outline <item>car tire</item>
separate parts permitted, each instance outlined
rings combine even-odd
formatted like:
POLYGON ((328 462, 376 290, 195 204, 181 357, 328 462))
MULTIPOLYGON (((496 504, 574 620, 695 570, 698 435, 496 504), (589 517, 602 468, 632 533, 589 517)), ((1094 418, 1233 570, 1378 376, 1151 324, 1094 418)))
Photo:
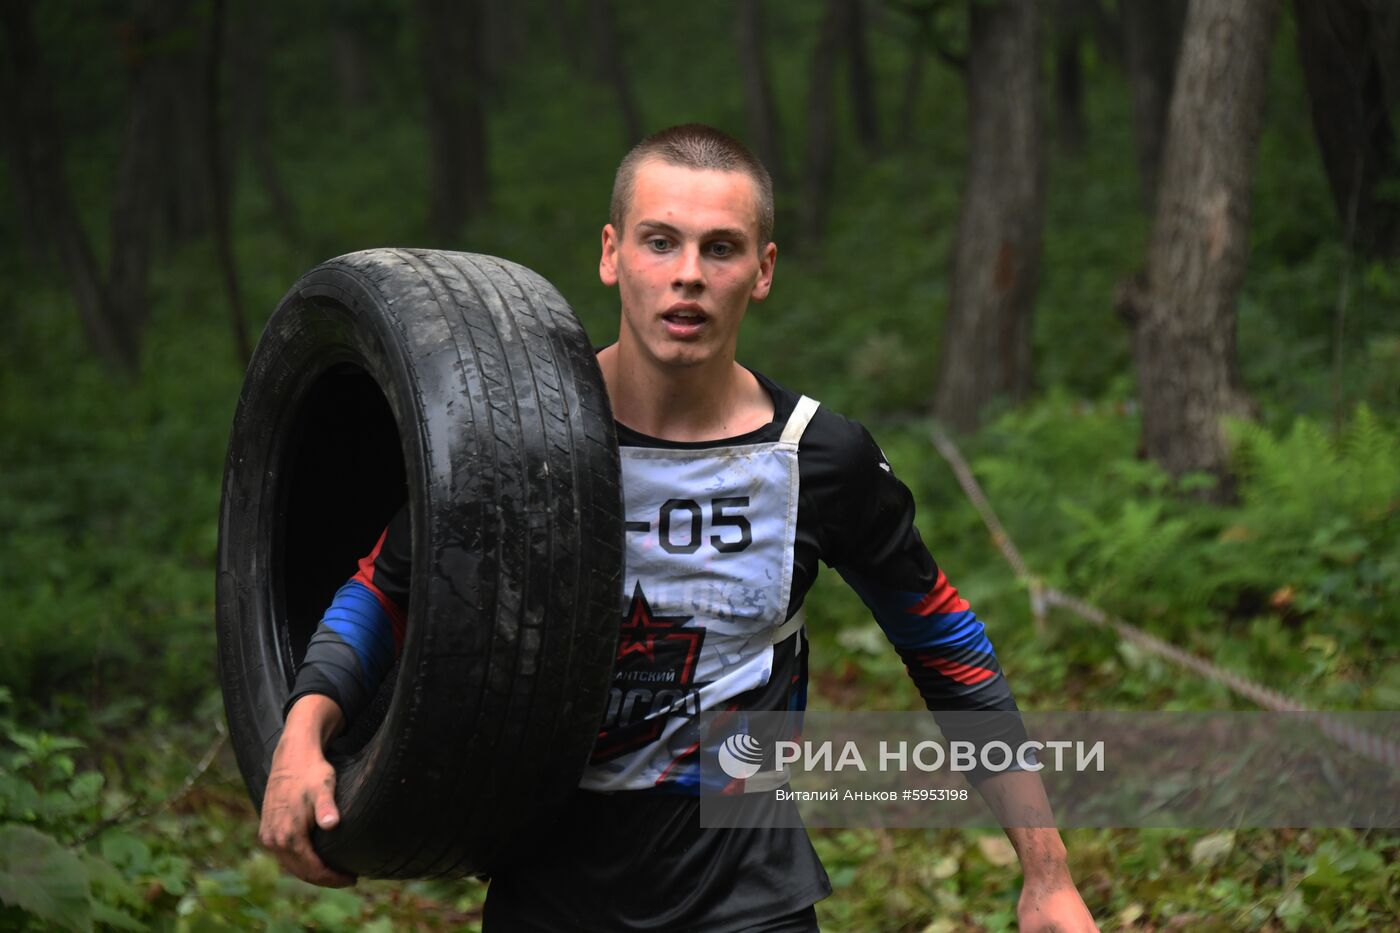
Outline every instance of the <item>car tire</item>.
POLYGON ((322 612, 400 506, 408 504, 412 534, 411 596, 400 657, 370 707, 331 750, 342 822, 312 839, 325 862, 345 872, 384 878, 448 877, 492 871, 516 859, 576 789, 606 707, 621 610, 622 526, 619 459, 612 416, 593 349, 569 306, 549 283, 526 268, 494 257, 434 250, 374 249, 337 257, 304 274, 273 312, 250 362, 231 431, 221 504, 217 586, 219 673, 232 744, 251 797, 260 806, 296 671, 322 612))

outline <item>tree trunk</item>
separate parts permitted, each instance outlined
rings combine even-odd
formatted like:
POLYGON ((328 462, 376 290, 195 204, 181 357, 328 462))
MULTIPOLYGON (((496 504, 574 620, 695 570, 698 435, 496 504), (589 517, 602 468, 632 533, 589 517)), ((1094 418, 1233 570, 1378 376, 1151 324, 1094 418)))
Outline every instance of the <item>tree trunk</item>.
POLYGON ((225 48, 226 0, 212 0, 206 56, 205 111, 207 116, 205 153, 211 189, 213 193, 213 225, 218 261, 223 278, 229 307, 234 349, 241 367, 245 367, 251 355, 251 344, 242 299, 233 246, 230 211, 230 179, 223 163, 225 153, 222 137, 222 69, 225 48))
MULTIPOLYGON (((1102 0, 1078 0, 1077 11, 1083 18, 1082 22, 1093 41, 1101 61, 1118 66, 1123 65, 1123 26, 1120 11, 1116 14, 1105 8, 1102 0)), ((1182 0, 1161 0, 1161 2, 1182 2, 1182 0)))
POLYGON ((1087 30, 1082 0, 1060 0, 1055 28, 1055 90, 1057 139, 1062 147, 1071 154, 1082 151, 1086 136, 1086 126, 1083 109, 1084 94, 1081 49, 1087 30))
POLYGON ((341 106, 347 112, 359 111, 371 101, 371 84, 368 59, 363 40, 354 22, 342 20, 335 23, 330 30, 333 58, 341 106))
POLYGON ((481 0, 415 0, 426 94, 430 159, 430 188, 429 217, 432 230, 442 242, 452 241, 466 222, 486 207, 488 192, 486 122, 482 98, 481 0))
POLYGON ((1121 10, 1125 59, 1133 98, 1133 130, 1140 185, 1140 199, 1144 210, 1150 214, 1154 209, 1167 120, 1186 9, 1186 0, 1121 0, 1121 10))
POLYGON ((844 29, 852 109, 857 139, 866 151, 873 154, 879 152, 879 128, 878 109, 869 59, 866 26, 866 14, 861 0, 843 0, 844 29))
POLYGON ((580 53, 579 31, 578 18, 569 0, 549 0, 547 11, 550 20, 555 29, 561 51, 571 70, 576 73, 583 72, 583 59, 580 53))
POLYGON ((625 147, 629 149, 644 137, 643 123, 626 69, 622 44, 612 6, 608 0, 590 0, 590 19, 599 75, 614 91, 618 112, 622 116, 625 147))
POLYGON ((245 146, 258 183, 269 203, 275 224, 283 238, 290 244, 301 243, 301 229, 297 207, 281 178, 273 152, 272 134, 267 112, 267 56, 270 40, 263 25, 263 17, 247 3, 235 3, 229 50, 233 73, 238 77, 233 83, 233 120, 240 142, 245 146))
POLYGON ((839 52, 844 15, 843 5, 846 0, 827 0, 810 66, 807 107, 806 146, 802 194, 800 236, 807 244, 821 241, 825 230, 834 174, 835 152, 834 71, 839 52))
POLYGON ((777 184, 781 187, 786 177, 781 140, 781 125, 773 92, 767 60, 761 10, 761 0, 741 0, 736 22, 737 42, 743 84, 745 109, 750 141, 777 184))
POLYGON ((4 131, 1 135, 11 167, 13 181, 23 214, 33 228, 32 239, 48 244, 70 285, 89 347, 112 369, 129 373, 137 366, 107 303, 104 284, 89 240, 76 209, 65 174, 65 138, 33 27, 33 0, 0 4, 6 43, 0 66, 6 106, 0 108, 4 131))
POLYGON ((127 117, 120 164, 115 182, 110 221, 113 239, 109 275, 103 280, 93 249, 74 204, 65 174, 64 135, 42 64, 32 18, 33 3, 21 0, 0 5, 7 52, 0 70, 9 107, 0 108, 7 151, 25 215, 43 226, 41 238, 51 245, 71 288, 87 340, 96 355, 114 370, 130 376, 137 373, 147 308, 146 285, 162 169, 160 158, 169 70, 166 55, 175 10, 166 2, 141 3, 128 29, 123 58, 128 64, 130 81, 127 117))
MULTIPOLYGON (((209 193, 203 163, 202 123, 187 133, 193 140, 192 151, 181 154, 178 168, 165 161, 160 141, 168 137, 168 123, 177 117, 169 107, 175 93, 171 86, 187 78, 187 60, 169 59, 163 51, 173 31, 182 12, 180 0, 155 0, 138 6, 127 57, 129 73, 128 108, 121 159, 118 169, 110 218, 112 243, 107 283, 107 300, 133 362, 138 356, 148 315, 147 285, 162 188, 178 174, 181 185, 209 193), (198 182, 185 176, 191 160, 200 171, 198 182)), ((192 91, 197 98, 202 83, 196 82, 192 91)))
MULTIPOLYGON (((67 270, 74 257, 65 255, 56 242, 63 235, 59 228, 65 223, 76 222, 76 213, 65 185, 55 192, 51 178, 54 168, 64 165, 63 136, 41 65, 40 54, 32 23, 33 1, 0 4, 0 92, 7 104, 0 106, 0 145, 10 169, 11 182, 26 244, 34 262, 46 265, 57 248, 59 260, 67 270)), ((96 282, 96 266, 89 251, 85 258, 90 281, 96 282)))
POLYGON ((1133 328, 1133 350, 1142 402, 1144 450, 1175 477, 1197 469, 1212 472, 1222 481, 1209 496, 1220 501, 1231 496, 1222 418, 1249 412, 1238 374, 1235 340, 1235 304, 1245 273, 1253 169, 1261 128, 1269 53, 1279 0, 1235 0, 1229 3, 1193 0, 1187 15, 1169 122, 1145 281, 1139 293, 1121 304, 1133 328))
POLYGON ((934 405, 937 416, 958 430, 975 428, 983 405, 996 396, 1024 397, 1032 384, 1031 325, 1040 265, 1044 194, 1044 156, 1040 113, 1038 17, 1034 0, 1002 0, 996 3, 970 2, 970 40, 967 74, 969 126, 968 164, 954 252, 949 309, 945 325, 934 405))
POLYGON ((1350 241, 1360 252, 1370 255, 1400 254, 1400 200, 1377 196, 1381 185, 1400 183, 1400 168, 1389 110, 1385 78, 1373 38, 1381 33, 1378 13, 1362 0, 1295 0, 1299 51, 1311 103, 1313 124, 1337 209, 1350 241))
POLYGON ((486 38, 484 53, 484 70, 485 86, 490 96, 499 93, 508 70, 512 63, 520 61, 530 44, 529 27, 525 11, 526 4, 519 3, 514 0, 487 0, 483 13, 483 28, 486 38))
MULTIPOLYGON (((134 19, 148 24, 162 19, 160 48, 147 41, 145 48, 134 48, 134 54, 149 58, 156 71, 147 80, 152 95, 153 124, 160 127, 161 136, 152 142, 164 167, 157 181, 156 196, 163 209, 165 230, 172 243, 191 240, 209 232, 212 217, 212 196, 203 152, 206 121, 204 86, 205 65, 203 61, 200 12, 195 5, 167 0, 140 0, 134 19)), ((149 25, 138 24, 137 29, 148 29, 149 25)))
POLYGON ((916 116, 928 56, 925 47, 925 37, 921 29, 912 32, 908 44, 908 55, 898 111, 898 139, 901 146, 906 147, 912 142, 916 116))
POLYGON ((1396 102, 1400 102, 1400 5, 1384 0, 1367 0, 1371 15, 1372 35, 1371 52, 1381 71, 1387 100, 1394 106, 1396 102))

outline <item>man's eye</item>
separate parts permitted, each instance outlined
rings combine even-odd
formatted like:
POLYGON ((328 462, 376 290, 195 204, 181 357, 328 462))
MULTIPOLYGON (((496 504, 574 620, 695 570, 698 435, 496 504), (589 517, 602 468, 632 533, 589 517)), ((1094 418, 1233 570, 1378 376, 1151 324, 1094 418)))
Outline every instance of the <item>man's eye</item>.
POLYGON ((649 247, 655 251, 660 252, 669 249, 670 243, 665 237, 652 237, 647 242, 649 247))
POLYGON ((710 249, 712 254, 718 257, 725 257, 729 255, 733 252, 733 245, 726 243, 718 242, 710 245, 710 249))

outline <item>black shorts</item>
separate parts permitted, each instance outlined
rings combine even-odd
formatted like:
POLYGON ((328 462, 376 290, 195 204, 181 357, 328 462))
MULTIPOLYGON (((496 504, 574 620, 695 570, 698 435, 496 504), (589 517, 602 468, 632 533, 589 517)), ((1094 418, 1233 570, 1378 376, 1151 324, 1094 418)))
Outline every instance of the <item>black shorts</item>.
POLYGON ((760 923, 748 929, 745 933, 819 933, 819 927, 814 906, 810 906, 792 914, 770 921, 760 923))
POLYGON ((832 892, 827 876, 803 828, 701 829, 698 797, 641 792, 595 793, 580 790, 564 816, 528 859, 494 875, 488 889, 483 922, 486 933, 791 933, 809 933, 817 928, 813 904, 832 892))
MULTIPOLYGON (((735 931, 735 933, 821 933, 814 906, 808 906, 788 915, 767 921, 760 921, 755 924, 735 931)), ((536 933, 554 928, 532 926, 530 922, 517 920, 505 921, 494 918, 488 909, 482 933, 536 933)))

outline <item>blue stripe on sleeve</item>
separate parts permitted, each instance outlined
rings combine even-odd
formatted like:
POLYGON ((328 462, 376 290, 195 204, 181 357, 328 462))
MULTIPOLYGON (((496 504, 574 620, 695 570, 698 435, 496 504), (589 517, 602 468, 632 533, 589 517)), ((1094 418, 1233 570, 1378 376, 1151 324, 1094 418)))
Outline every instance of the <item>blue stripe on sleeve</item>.
POLYGON ((982 623, 971 610, 949 613, 920 615, 908 611, 922 599, 922 594, 896 591, 881 587, 850 571, 840 570, 842 576, 867 606, 893 646, 899 649, 929 648, 956 645, 992 654, 993 650, 982 623))
POLYGON ((360 663, 367 689, 377 686, 394 661, 395 651, 391 618, 373 592, 361 583, 352 580, 339 589, 322 620, 322 625, 334 632, 354 651, 360 663))

